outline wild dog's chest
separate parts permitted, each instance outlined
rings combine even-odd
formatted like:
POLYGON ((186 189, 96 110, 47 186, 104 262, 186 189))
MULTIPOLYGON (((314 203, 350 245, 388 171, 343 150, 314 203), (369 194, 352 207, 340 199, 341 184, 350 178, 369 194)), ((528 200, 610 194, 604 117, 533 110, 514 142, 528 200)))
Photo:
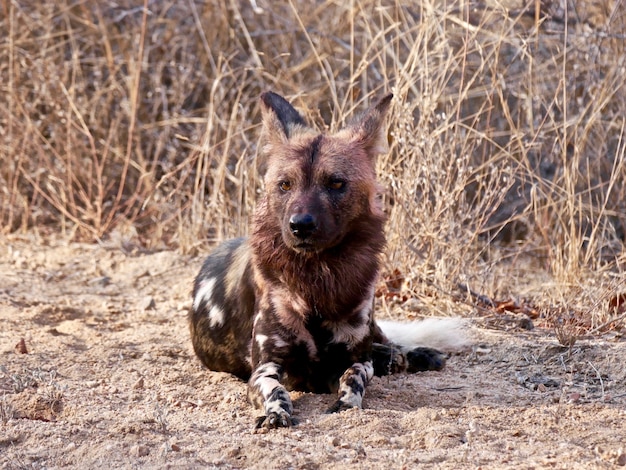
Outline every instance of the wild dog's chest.
POLYGON ((336 391, 340 376, 353 364, 369 358, 371 346, 370 322, 330 322, 320 317, 313 316, 307 319, 296 332, 286 328, 274 318, 265 320, 260 317, 255 324, 255 331, 252 346, 253 366, 265 362, 274 362, 282 366, 284 376, 282 381, 288 389, 307 391, 318 393, 328 393, 336 391))
POLYGON ((357 341, 353 342, 342 341, 346 334, 337 332, 341 327, 335 324, 331 325, 319 318, 313 318, 307 322, 307 329, 315 346, 313 351, 308 341, 295 341, 289 349, 289 353, 283 359, 284 377, 283 381, 288 388, 296 390, 308 391, 318 393, 333 393, 337 391, 340 377, 345 371, 356 362, 360 362, 369 356, 370 343, 369 335, 359 336, 357 341))

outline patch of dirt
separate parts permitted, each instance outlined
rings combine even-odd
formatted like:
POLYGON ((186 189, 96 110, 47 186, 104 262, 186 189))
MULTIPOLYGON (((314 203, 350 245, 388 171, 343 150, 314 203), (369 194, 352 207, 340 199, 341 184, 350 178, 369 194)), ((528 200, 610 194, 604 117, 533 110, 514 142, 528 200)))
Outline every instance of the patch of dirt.
POLYGON ((203 369, 191 351, 186 320, 192 281, 203 260, 169 252, 143 253, 123 252, 119 247, 56 243, 46 247, 27 240, 0 240, 0 467, 5 468, 243 468, 364 469, 413 468, 419 464, 431 468, 612 468, 626 465, 626 344, 620 337, 581 339, 570 349, 559 346, 552 333, 538 328, 532 331, 487 329, 475 320, 473 351, 452 357, 444 371, 376 378, 366 391, 365 408, 332 415, 322 414, 334 396, 293 393, 299 426, 260 434, 251 430, 257 413, 246 402, 246 385, 229 375, 203 369))

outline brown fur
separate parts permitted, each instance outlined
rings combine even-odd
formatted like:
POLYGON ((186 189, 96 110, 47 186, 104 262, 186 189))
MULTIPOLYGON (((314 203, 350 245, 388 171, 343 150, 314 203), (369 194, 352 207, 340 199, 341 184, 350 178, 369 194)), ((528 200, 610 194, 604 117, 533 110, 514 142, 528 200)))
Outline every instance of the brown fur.
POLYGON ((374 108, 362 122, 333 136, 318 135, 300 126, 295 127, 288 139, 275 137, 282 133, 270 109, 265 109, 264 120, 270 138, 264 149, 268 161, 265 179, 266 195, 257 206, 251 240, 255 265, 266 282, 275 282, 277 273, 282 276, 281 283, 289 287, 289 292, 303 298, 308 305, 317 304, 328 315, 343 318, 345 304, 363 295, 363 287, 373 280, 378 270, 378 257, 384 246, 384 216, 378 199, 374 156, 386 147, 381 143, 387 134, 380 131, 382 114, 388 105, 388 98, 380 108, 374 108), (289 219, 294 213, 307 211, 315 213, 322 232, 311 252, 303 252, 295 247, 293 237, 288 233, 289 219), (347 180, 349 187, 340 202, 333 201, 321 192, 329 175, 340 175, 347 180), (277 184, 284 179, 289 179, 294 187, 284 195, 277 184), (371 114, 378 118, 378 127, 373 127, 371 114))

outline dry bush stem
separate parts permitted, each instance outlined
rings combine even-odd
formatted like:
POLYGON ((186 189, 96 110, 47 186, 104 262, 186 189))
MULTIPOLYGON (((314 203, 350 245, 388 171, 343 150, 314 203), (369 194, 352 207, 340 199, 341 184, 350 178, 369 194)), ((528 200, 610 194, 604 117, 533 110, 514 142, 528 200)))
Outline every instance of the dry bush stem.
MULTIPOLYGON (((590 2, 579 2, 556 18, 539 0, 509 12, 486 3, 358 0, 313 4, 299 0, 274 4, 271 12, 233 1, 135 4, 127 0, 108 4, 90 1, 78 2, 5 3, 0 31, 7 39, 0 47, 0 88, 9 99, 0 112, 0 218, 3 232, 34 230, 99 241, 127 228, 135 243, 151 247, 176 247, 184 252, 245 232, 261 184, 256 166, 259 114, 257 96, 268 87, 289 97, 297 107, 307 100, 301 113, 321 129, 333 129, 385 90, 395 94, 390 122, 390 153, 378 159, 379 178, 389 219, 387 267, 403 271, 411 295, 426 297, 433 290, 418 280, 427 279, 449 292, 459 279, 482 280, 480 290, 491 293, 502 288, 501 272, 516 272, 518 263, 530 262, 535 270, 546 271, 558 286, 550 297, 575 302, 586 282, 606 283, 609 276, 625 276, 626 187, 624 130, 626 110, 624 18, 615 1, 599 22, 588 23, 590 2)), ((603 307, 583 309, 596 326, 609 320, 603 307)), ((525 275, 518 273, 507 289, 519 289, 525 275)), ((589 292, 583 302, 593 306, 589 292)))

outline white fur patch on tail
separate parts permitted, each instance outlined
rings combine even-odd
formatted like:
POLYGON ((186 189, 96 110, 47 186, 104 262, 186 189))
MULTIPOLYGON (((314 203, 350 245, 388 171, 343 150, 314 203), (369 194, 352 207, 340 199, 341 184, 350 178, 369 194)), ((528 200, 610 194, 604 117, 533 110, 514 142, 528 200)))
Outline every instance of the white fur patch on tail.
POLYGON ((468 322, 464 319, 458 318, 427 318, 419 321, 407 322, 383 320, 376 321, 387 338, 392 342, 406 350, 418 347, 429 347, 445 352, 454 352, 467 348, 470 344, 469 335, 467 329, 468 322))

